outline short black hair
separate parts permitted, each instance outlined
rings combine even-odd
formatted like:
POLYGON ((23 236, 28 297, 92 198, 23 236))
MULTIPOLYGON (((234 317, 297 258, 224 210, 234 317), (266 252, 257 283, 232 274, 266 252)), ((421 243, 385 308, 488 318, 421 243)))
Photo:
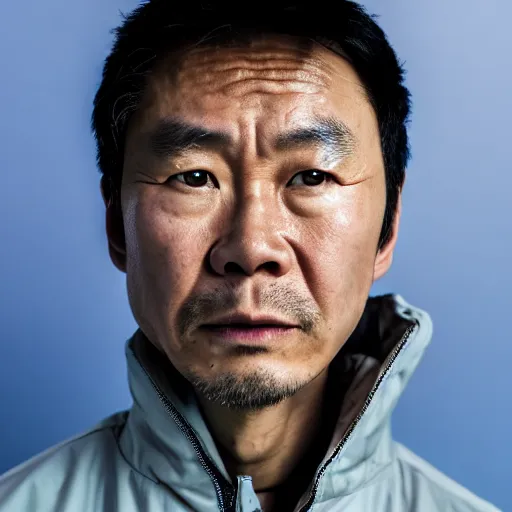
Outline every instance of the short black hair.
POLYGON ((404 70, 383 31, 363 7, 349 0, 318 0, 314 2, 222 2, 149 0, 124 17, 122 24, 114 30, 115 39, 112 51, 105 61, 101 83, 95 97, 92 118, 92 128, 97 144, 97 159, 108 201, 120 201, 124 149, 127 126, 132 114, 137 110, 146 86, 146 81, 156 63, 172 50, 178 50, 188 45, 215 45, 246 38, 252 34, 281 34, 298 37, 305 42, 318 42, 348 60, 358 74, 376 114, 379 128, 386 179, 386 206, 379 243, 379 249, 389 241, 393 222, 409 156, 409 147, 407 129, 410 111, 410 94, 404 83, 404 70))

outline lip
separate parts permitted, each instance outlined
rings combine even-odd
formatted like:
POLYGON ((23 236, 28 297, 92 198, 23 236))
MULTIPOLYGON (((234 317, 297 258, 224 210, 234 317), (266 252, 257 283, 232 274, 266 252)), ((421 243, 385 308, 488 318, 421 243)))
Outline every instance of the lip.
POLYGON ((287 336, 296 331, 300 326, 283 319, 272 316, 255 316, 239 313, 232 314, 220 317, 200 326, 200 331, 207 332, 209 337, 215 339, 222 344, 233 345, 233 344, 256 345, 264 345, 268 343, 277 342, 287 336))
POLYGON ((212 339, 225 345, 240 345, 238 344, 261 346, 282 340, 291 333, 296 331, 296 327, 277 325, 259 324, 247 325, 233 324, 232 326, 226 325, 207 325, 200 328, 203 333, 207 333, 208 338, 212 339))
POLYGON ((240 328, 248 328, 260 326, 267 326, 271 328, 296 328, 300 326, 279 318, 271 316, 253 316, 241 313, 233 314, 214 319, 206 324, 201 325, 201 327, 208 328, 228 328, 234 324, 240 328))

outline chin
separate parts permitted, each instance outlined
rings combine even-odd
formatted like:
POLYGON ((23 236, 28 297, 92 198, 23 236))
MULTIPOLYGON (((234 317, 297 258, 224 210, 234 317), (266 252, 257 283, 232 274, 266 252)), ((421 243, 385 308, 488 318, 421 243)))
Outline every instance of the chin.
MULTIPOLYGON (((276 365, 262 360, 225 364, 219 363, 207 371, 188 371, 185 376, 192 385, 195 391, 207 400, 229 408, 241 410, 256 410, 276 405, 284 400, 293 396, 311 380, 307 378, 307 372, 300 372, 305 374, 303 379, 291 368, 284 368, 280 365, 276 365), (215 371, 217 366, 223 370, 215 371)), ((250 351, 254 355, 253 346, 250 351)))

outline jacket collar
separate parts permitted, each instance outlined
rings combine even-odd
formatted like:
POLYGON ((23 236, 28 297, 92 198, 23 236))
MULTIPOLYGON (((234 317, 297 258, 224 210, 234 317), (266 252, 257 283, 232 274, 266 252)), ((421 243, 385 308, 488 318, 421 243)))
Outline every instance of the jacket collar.
POLYGON ((369 299, 362 317, 356 329, 333 362, 334 368, 351 376, 351 382, 346 393, 331 445, 308 491, 300 502, 301 507, 313 495, 316 503, 346 496, 371 483, 387 477, 395 457, 391 431, 391 415, 410 378, 416 369, 431 340, 433 327, 428 313, 407 303, 400 295, 386 295, 369 299))
MULTIPOLYGON (((324 501, 350 494, 374 480, 385 477, 394 457, 390 428, 390 416, 409 379, 419 363, 432 335, 432 321, 427 313, 410 305, 398 294, 369 298, 360 321, 354 332, 331 364, 329 372, 340 376, 340 380, 350 378, 335 432, 329 449, 299 507, 312 500, 324 501)), ((125 457, 135 470, 156 482, 166 485, 196 509, 209 509, 215 500, 222 509, 232 507, 234 489, 211 435, 201 415, 193 391, 188 383, 149 341, 139 328, 126 344, 129 383, 134 402, 120 440, 120 447, 125 457)))

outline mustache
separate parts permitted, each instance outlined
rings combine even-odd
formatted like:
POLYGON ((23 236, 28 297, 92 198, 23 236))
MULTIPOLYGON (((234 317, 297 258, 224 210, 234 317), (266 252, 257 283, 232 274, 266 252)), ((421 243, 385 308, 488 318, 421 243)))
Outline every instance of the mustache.
MULTIPOLYGON (((298 324, 303 331, 309 334, 315 329, 321 319, 321 314, 316 304, 309 298, 305 298, 299 294, 291 287, 284 285, 279 286, 275 284, 259 292, 259 298, 258 309, 266 314, 278 314, 291 322, 298 324)), ((186 300, 179 310, 177 316, 177 325, 180 336, 184 336, 190 329, 204 323, 208 319, 219 315, 225 312, 237 309, 241 302, 240 293, 235 288, 228 286, 222 286, 212 291, 192 296, 186 300)))

